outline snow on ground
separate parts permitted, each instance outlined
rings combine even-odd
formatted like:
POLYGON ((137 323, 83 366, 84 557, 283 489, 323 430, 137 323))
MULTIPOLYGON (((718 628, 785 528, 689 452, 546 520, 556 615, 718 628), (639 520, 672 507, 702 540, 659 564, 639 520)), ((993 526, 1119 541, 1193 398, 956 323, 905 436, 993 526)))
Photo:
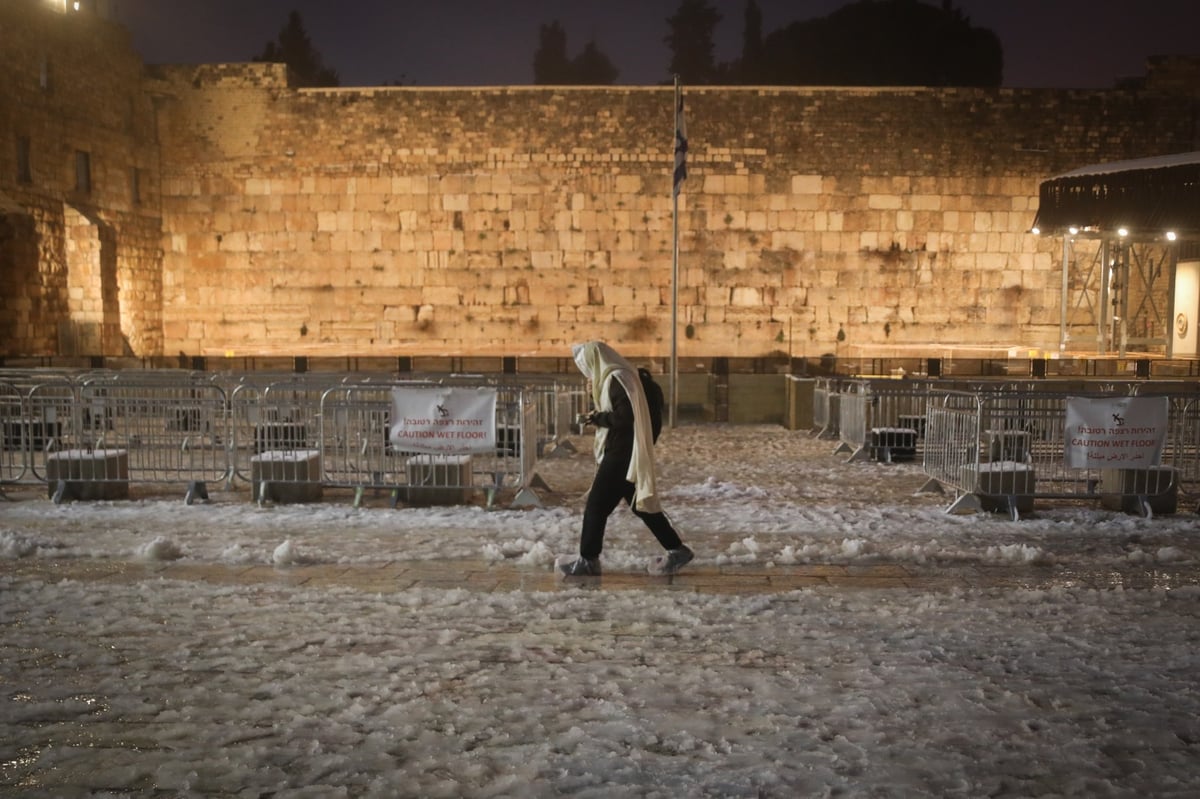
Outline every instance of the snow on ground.
MULTIPOLYGON (((672 584, 620 591, 568 583, 553 591, 482 592, 425 585, 386 593, 259 583, 223 585, 146 576, 134 579, 56 580, 17 575, 3 565, 16 559, 135 560, 274 565, 341 563, 364 567, 397 560, 492 560, 495 568, 542 572, 576 545, 581 499, 593 469, 587 454, 543 460, 540 473, 553 490, 542 509, 399 508, 378 496, 356 510, 347 496, 312 505, 259 507, 241 489, 189 507, 179 494, 57 506, 26 491, 0 506, 0 793, 37 796, 139 795, 324 796, 1194 796, 1200 789, 1200 599, 1196 513, 1142 520, 1086 504, 1042 502, 1029 518, 946 514, 948 496, 916 492, 925 481, 918 465, 843 462, 831 443, 774 427, 697 426, 668 431, 658 446, 665 506, 697 554, 696 571, 745 566, 785 570, 796 564, 899 564, 919 569, 1003 566, 1061 573, 1165 567, 1193 577, 1168 588, 1089 590, 1069 580, 1043 591, 982 584, 959 590, 816 589, 777 594, 692 592, 685 573, 672 584)), ((607 570, 643 570, 655 547, 652 538, 624 508, 612 520, 604 561, 607 570)))

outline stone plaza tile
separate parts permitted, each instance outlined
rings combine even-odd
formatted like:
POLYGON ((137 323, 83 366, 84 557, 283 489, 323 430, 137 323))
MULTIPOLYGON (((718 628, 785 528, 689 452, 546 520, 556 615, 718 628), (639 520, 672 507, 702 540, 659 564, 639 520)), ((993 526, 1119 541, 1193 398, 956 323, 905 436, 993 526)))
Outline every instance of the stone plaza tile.
POLYGON ((546 592, 578 588, 611 591, 675 591, 720 595, 776 594, 804 590, 848 591, 882 589, 936 592, 974 588, 1013 590, 1071 587, 1099 590, 1132 589, 1169 589, 1200 584, 1200 567, 1194 564, 1127 566, 1120 568, 1055 566, 1022 564, 978 566, 947 566, 902 564, 810 564, 767 567, 693 566, 674 576, 612 571, 598 578, 565 581, 550 569, 484 561, 452 559, 349 564, 312 564, 290 565, 205 563, 73 558, 24 558, 4 561, 4 574, 49 581, 68 580, 111 583, 168 579, 223 585, 275 584, 313 589, 346 588, 372 593, 391 593, 414 589, 463 589, 479 592, 546 592))

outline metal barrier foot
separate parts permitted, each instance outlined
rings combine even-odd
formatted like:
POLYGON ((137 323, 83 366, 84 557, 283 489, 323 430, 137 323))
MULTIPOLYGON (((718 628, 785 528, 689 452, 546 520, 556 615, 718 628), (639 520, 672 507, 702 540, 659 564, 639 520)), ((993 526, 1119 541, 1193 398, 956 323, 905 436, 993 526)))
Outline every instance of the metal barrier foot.
POLYGON ((57 505, 67 501, 75 499, 74 492, 66 481, 60 479, 56 485, 52 498, 53 503, 57 505))
POLYGON ((934 478, 930 478, 914 493, 931 493, 944 494, 945 492, 944 488, 938 480, 934 478))
POLYGON ((537 494, 528 487, 524 487, 518 491, 512 503, 512 507, 516 508, 525 507, 536 507, 541 508, 543 506, 537 494))
POLYGON ((979 512, 982 510, 982 505, 978 496, 972 493, 968 493, 960 496, 947 508, 946 513, 951 514, 963 514, 979 512))
POLYGON ((1138 505, 1141 517, 1148 520, 1153 518, 1153 511, 1148 497, 1140 495, 1137 497, 1138 501, 1138 505))
POLYGON ((209 497, 206 482, 202 481, 193 481, 189 483, 185 496, 185 504, 192 505, 197 498, 205 502, 209 501, 209 497))

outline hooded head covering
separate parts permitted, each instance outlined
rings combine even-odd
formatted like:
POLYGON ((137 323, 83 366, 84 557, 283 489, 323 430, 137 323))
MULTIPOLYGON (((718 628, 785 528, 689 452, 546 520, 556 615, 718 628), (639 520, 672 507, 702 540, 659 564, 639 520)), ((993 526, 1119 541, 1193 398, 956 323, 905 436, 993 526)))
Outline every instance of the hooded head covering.
MULTIPOLYGON (((630 399, 634 414, 634 438, 633 451, 626 479, 635 484, 634 508, 651 513, 661 511, 655 488, 655 467, 653 457, 653 436, 649 409, 636 369, 609 345, 599 341, 589 341, 572 346, 574 360, 583 375, 591 381, 591 398, 594 408, 603 411, 612 411, 612 404, 609 392, 611 380, 617 379, 630 399)), ((594 451, 598 463, 603 458, 608 428, 598 427, 595 434, 594 451)))

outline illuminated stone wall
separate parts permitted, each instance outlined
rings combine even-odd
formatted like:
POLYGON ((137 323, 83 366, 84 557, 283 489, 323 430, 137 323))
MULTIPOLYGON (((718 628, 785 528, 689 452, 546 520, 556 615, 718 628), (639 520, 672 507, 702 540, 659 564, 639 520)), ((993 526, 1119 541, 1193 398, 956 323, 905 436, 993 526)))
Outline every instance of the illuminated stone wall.
MULTIPOLYGON (((0 96, 0 355, 131 352, 139 355, 562 356, 571 341, 603 337, 638 357, 668 355, 672 330, 672 93, 670 87, 296 90, 289 87, 284 67, 260 64, 143 67, 119 27, 87 15, 51 15, 34 0, 0 4, 4 74, 15 76, 0 96), (74 188, 76 151, 91 153, 92 188, 74 188), (21 179, 16 151, 21 137, 32 142, 32 177, 21 179), (39 85, 47 62, 50 90, 39 85)), ((1060 309, 1060 243, 1029 236, 1040 180, 1084 164, 1195 149, 1196 81, 1158 80, 1142 91, 688 88, 689 177, 679 203, 679 344, 683 357, 904 353, 936 356, 953 347, 1022 350, 1057 346, 1060 309)))
POLYGON ((158 150, 152 101, 143 88, 141 63, 122 28, 93 15, 55 11, 43 0, 6 0, 0 3, 0 158, 0 355, 116 355, 162 351, 161 222, 158 212, 158 150))
MULTIPOLYGON (((166 350, 213 355, 265 352, 318 355, 469 354, 561 355, 571 341, 595 337, 617 342, 634 355, 665 356, 671 338, 672 206, 669 188, 673 129, 670 88, 289 89, 281 67, 225 65, 164 71, 152 90, 172 99, 162 103, 165 329, 166 350)), ((679 353, 698 357, 869 352, 937 352, 957 346, 1019 351, 1058 345, 1061 281, 1059 244, 1029 235, 1041 179, 1081 164, 1173 151, 1190 130, 1188 118, 1169 99, 1122 92, 728 88, 686 90, 691 172, 680 200, 679 353)))

